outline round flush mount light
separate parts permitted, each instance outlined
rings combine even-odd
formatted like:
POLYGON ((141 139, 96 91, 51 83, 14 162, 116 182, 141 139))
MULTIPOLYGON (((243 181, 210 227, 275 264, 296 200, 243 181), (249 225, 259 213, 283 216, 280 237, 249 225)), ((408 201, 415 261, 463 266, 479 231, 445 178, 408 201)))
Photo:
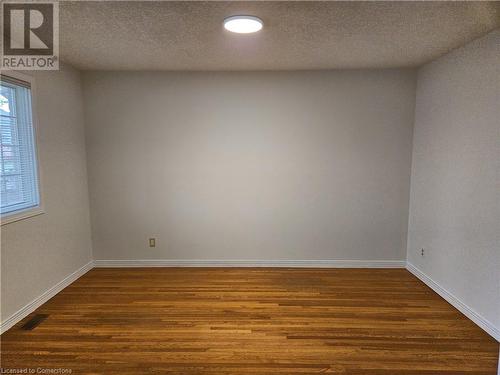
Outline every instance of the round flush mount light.
POLYGON ((252 33, 256 32, 262 29, 263 25, 262 20, 257 17, 253 16, 243 15, 236 16, 232 16, 224 19, 224 28, 229 31, 236 33, 244 33, 242 34, 252 33))

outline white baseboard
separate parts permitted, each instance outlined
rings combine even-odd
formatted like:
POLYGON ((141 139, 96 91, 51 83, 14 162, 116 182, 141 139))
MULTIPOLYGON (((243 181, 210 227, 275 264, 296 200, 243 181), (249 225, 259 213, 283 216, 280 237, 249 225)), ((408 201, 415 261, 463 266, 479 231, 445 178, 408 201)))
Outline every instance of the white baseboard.
POLYGON ((384 261, 376 260, 280 260, 183 260, 142 259, 138 260, 94 260, 95 267, 103 268, 110 267, 274 267, 307 268, 405 268, 407 261, 391 260, 384 261))
POLYGON ((5 332, 87 272, 93 268, 119 267, 262 267, 307 268, 406 268, 417 277, 442 297, 479 326, 498 341, 500 341, 500 330, 491 323, 444 288, 423 272, 413 265, 404 261, 392 260, 385 261, 375 260, 250 260, 96 260, 88 263, 68 276, 51 288, 19 310, 4 321, 0 323, 0 333, 5 332))
POLYGON ((498 341, 500 341, 500 330, 474 310, 464 303, 450 292, 444 288, 422 271, 408 261, 406 269, 413 274, 448 302, 470 319, 490 335, 498 341))
POLYGON ((49 289, 6 319, 0 323, 0 333, 3 333, 30 314, 35 310, 61 291, 86 273, 93 268, 93 261, 90 262, 66 277, 61 281, 49 289))

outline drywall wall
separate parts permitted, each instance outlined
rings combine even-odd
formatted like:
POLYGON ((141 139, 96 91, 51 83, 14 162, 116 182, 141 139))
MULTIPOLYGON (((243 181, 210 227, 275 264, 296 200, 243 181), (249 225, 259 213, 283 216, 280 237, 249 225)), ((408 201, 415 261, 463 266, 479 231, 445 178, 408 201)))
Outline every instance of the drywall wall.
POLYGON ((80 73, 69 66, 63 66, 61 71, 27 72, 35 77, 35 88, 34 92, 38 122, 38 150, 41 179, 42 201, 45 213, 1 226, 1 316, 3 321, 91 260, 91 240, 87 180, 81 83, 80 73))
POLYGON ((87 142, 94 259, 302 260, 328 259, 343 260, 405 260, 412 134, 415 93, 415 72, 411 70, 370 70, 362 71, 216 73, 108 72, 85 72, 84 79, 87 142), (156 248, 148 247, 148 237, 157 237, 156 248))
POLYGON ((495 326, 500 328, 500 200, 499 178, 500 162, 500 29, 421 68, 418 73, 411 188, 411 199, 408 244, 408 261, 495 326), (425 249, 423 258, 420 249, 425 249))

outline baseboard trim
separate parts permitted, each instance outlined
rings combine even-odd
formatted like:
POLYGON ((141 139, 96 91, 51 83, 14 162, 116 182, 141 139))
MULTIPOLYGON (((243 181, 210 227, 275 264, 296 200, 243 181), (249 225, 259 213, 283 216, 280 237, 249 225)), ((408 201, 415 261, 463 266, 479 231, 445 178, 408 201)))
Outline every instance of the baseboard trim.
POLYGON ((500 343, 500 330, 497 328, 490 322, 447 290, 418 268, 412 264, 408 262, 406 268, 410 272, 418 278, 443 298, 466 316, 500 343))
POLYGON ((185 260, 142 259, 138 260, 94 260, 95 267, 103 268, 110 267, 268 267, 303 268, 405 268, 407 261, 389 260, 385 261, 375 260, 282 260, 185 260))
POLYGON ((428 286, 494 338, 500 342, 500 330, 474 310, 461 301, 450 292, 441 286, 425 273, 409 262, 394 260, 381 261, 377 260, 258 260, 146 260, 99 260, 91 261, 65 278, 54 286, 16 312, 0 324, 0 334, 5 332, 61 291, 93 268, 146 267, 272 267, 295 268, 405 268, 428 286))
POLYGON ((0 323, 0 333, 3 333, 12 327, 50 299, 93 268, 95 262, 91 261, 66 277, 61 281, 49 289, 6 319, 0 323))

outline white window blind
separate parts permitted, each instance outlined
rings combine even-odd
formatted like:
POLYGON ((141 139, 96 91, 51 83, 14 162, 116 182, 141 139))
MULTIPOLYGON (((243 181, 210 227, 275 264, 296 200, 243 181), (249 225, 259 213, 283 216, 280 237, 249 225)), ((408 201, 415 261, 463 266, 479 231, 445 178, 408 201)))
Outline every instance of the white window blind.
POLYGON ((38 207, 40 203, 39 192, 39 187, 32 115, 31 96, 31 88, 29 83, 2 75, 0 79, 0 141, 1 153, 0 157, 1 163, 0 176, 1 192, 0 197, 2 218, 16 213, 23 212, 38 207))

